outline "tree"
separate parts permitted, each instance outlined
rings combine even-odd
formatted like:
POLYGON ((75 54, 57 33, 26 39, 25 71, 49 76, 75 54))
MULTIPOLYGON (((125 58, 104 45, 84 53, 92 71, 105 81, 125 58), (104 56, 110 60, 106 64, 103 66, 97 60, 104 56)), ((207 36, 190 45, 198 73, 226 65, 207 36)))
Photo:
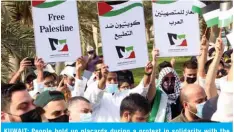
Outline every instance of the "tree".
POLYGON ((146 39, 148 44, 150 42, 151 34, 150 29, 153 24, 152 15, 152 2, 150 1, 143 1, 144 9, 145 22, 146 32, 146 39))

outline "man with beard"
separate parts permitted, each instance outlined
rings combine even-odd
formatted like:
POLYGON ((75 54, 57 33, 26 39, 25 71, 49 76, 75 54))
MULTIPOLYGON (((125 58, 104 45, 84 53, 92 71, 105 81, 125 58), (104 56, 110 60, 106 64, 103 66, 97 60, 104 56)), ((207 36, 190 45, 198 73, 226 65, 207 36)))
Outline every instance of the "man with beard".
POLYGON ((189 60, 190 61, 186 61, 183 66, 183 70, 184 80, 182 84, 181 85, 182 87, 188 84, 192 84, 196 82, 197 78, 197 63, 193 61, 189 60))
POLYGON ((67 106, 66 104, 64 95, 61 92, 57 91, 45 91, 40 94, 39 94, 34 103, 38 107, 43 108, 44 112, 43 115, 47 118, 49 122, 68 122, 69 118, 67 112, 67 106))
POLYGON ((45 119, 41 116, 40 110, 33 104, 33 100, 29 94, 24 84, 22 83, 18 83, 20 84, 2 84, 1 89, 1 121, 4 122, 43 122, 41 121, 45 119))
POLYGON ((145 122, 149 119, 148 118, 150 111, 150 105, 147 99, 139 94, 134 93, 136 94, 131 94, 123 99, 121 103, 120 110, 121 123, 122 122, 145 122))
POLYGON ((200 86, 196 84, 189 84, 185 86, 184 86, 181 91, 180 96, 180 100, 183 107, 183 109, 180 115, 173 119, 171 122, 188 122, 195 121, 202 118, 202 110, 205 103, 207 99, 206 93, 205 93, 204 89, 200 86))

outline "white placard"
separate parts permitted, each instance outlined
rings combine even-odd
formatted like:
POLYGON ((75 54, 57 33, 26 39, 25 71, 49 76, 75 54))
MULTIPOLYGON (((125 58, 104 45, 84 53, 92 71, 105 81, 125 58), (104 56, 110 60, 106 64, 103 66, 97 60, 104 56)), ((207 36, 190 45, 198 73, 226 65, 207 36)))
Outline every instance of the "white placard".
POLYGON ((155 45, 155 47, 159 49, 160 55, 161 57, 184 56, 188 56, 199 55, 200 43, 199 27, 199 23, 198 14, 192 12, 192 8, 193 2, 187 1, 176 1, 172 2, 152 2, 153 10, 154 33, 155 45))
POLYGON ((109 71, 116 71, 120 70, 137 68, 145 66, 148 60, 148 55, 146 39, 145 34, 145 26, 142 1, 131 1, 123 2, 119 1, 114 3, 104 2, 98 2, 99 19, 101 35, 103 48, 104 61, 109 67, 109 71))
POLYGON ((227 35, 226 35, 230 44, 231 44, 231 45, 233 49, 234 41, 234 35, 232 31, 231 33, 230 33, 227 35))
POLYGON ((74 61, 81 56, 80 36, 79 32, 78 13, 76 1, 72 0, 66 1, 67 0, 54 1, 56 0, 51 1, 47 1, 32 1, 32 5, 33 23, 34 27, 35 41, 37 56, 41 58, 46 62, 55 62, 74 61))

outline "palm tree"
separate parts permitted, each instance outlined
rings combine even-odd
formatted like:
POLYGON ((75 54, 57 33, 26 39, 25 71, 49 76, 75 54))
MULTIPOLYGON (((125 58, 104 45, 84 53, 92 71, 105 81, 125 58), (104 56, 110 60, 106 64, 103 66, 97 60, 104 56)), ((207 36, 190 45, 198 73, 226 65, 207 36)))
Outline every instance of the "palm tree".
POLYGON ((153 24, 152 13, 152 2, 150 1, 143 1, 144 9, 145 22, 146 32, 146 39, 148 44, 150 42, 151 34, 150 29, 153 24))

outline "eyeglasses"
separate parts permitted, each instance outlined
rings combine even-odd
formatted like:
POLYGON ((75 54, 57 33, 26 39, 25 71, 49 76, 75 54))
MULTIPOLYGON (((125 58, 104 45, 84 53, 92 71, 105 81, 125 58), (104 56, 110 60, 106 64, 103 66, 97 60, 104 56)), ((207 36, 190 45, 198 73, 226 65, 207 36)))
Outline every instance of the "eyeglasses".
POLYGON ((56 81, 51 81, 47 82, 44 82, 44 85, 49 86, 56 86, 56 81))

